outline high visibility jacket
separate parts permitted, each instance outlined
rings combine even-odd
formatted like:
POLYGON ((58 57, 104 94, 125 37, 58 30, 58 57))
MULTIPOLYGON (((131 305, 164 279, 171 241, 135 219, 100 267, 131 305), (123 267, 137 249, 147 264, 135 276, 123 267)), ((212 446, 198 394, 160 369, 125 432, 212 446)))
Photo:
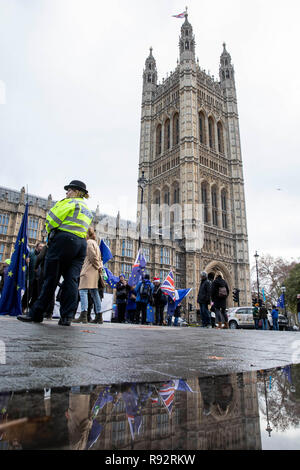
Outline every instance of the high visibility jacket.
POLYGON ((55 229, 71 233, 81 238, 85 238, 88 229, 91 223, 93 216, 86 204, 83 198, 65 198, 54 205, 48 213, 46 219, 46 228, 49 234, 51 230, 55 229))

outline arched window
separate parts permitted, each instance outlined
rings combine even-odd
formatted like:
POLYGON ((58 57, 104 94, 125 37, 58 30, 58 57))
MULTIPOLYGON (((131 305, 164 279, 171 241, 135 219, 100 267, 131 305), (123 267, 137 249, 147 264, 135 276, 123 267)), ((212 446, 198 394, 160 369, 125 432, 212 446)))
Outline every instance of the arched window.
POLYGON ((174 189, 173 199, 173 203, 176 204, 178 204, 180 201, 179 191, 179 187, 176 186, 174 189))
POLYGON ((169 205, 170 201, 170 195, 169 190, 165 190, 164 195, 164 204, 169 205))
POLYGON ((218 122, 217 126, 218 140, 218 147, 219 153, 224 153, 224 146, 223 131, 223 127, 221 122, 218 122))
POLYGON ((185 50, 189 50, 189 41, 186 41, 185 44, 185 50))
POLYGON ((217 194, 217 190, 215 186, 211 188, 211 194, 212 212, 212 222, 214 226, 218 226, 218 213, 217 194))
POLYGON ((179 143, 179 117, 178 113, 176 113, 173 118, 173 145, 178 145, 179 143))
POLYGON ((171 120, 167 119, 164 126, 164 150, 168 150, 170 147, 170 121, 171 120))
POLYGON ((214 122, 212 118, 211 117, 208 119, 209 135, 209 147, 213 149, 214 147, 214 122))
POLYGON ((206 143, 205 132, 205 117, 202 111, 201 113, 200 111, 199 116, 199 139, 200 143, 204 144, 206 143))
POLYGON ((228 226, 227 213, 227 197, 226 190, 222 190, 221 195, 221 199, 222 217, 222 225, 223 229, 227 230, 228 226))
POLYGON ((156 132, 156 155, 160 155, 161 154, 162 146, 162 127, 160 123, 157 127, 156 132))
POLYGON ((203 209, 203 221, 204 223, 208 223, 208 197, 207 190, 208 192, 207 183, 206 184, 205 182, 201 184, 201 194, 203 209))

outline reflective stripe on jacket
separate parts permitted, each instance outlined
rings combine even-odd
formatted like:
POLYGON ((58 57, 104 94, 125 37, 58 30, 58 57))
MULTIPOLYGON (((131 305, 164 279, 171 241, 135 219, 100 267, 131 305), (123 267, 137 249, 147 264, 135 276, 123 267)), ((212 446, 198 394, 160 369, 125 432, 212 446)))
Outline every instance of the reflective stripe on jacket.
POLYGON ((81 238, 85 238, 88 229, 91 223, 93 216, 86 204, 83 198, 66 198, 56 203, 47 214, 46 221, 46 228, 49 234, 51 230, 56 229, 72 233, 81 238))

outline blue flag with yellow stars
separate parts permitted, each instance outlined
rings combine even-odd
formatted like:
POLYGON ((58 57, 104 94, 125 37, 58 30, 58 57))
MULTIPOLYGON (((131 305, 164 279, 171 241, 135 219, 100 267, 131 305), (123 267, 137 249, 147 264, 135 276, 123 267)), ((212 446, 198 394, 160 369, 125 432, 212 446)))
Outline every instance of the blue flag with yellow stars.
POLYGON ((21 291, 25 289, 26 259, 28 256, 27 235, 28 213, 28 204, 26 204, 25 210, 15 245, 13 251, 7 275, 0 300, 0 315, 8 315, 13 316, 22 315, 21 298, 21 291))

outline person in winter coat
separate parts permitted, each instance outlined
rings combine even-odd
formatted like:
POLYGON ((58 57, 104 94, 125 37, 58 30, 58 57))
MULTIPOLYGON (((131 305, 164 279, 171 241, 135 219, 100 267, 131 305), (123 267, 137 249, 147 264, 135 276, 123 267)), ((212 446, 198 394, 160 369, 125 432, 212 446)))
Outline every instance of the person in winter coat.
POLYGON ((153 289, 154 287, 150 280, 149 274, 146 274, 143 280, 138 283, 135 289, 136 295, 136 323, 139 323, 140 315, 142 313, 141 323, 146 325, 147 311, 147 306, 152 300, 153 289))
MULTIPOLYGON (((37 299, 40 294, 42 289, 42 288, 44 280, 44 268, 45 260, 48 249, 48 248, 47 244, 43 246, 43 247, 39 254, 37 255, 35 263, 35 271, 37 275, 37 299)), ((48 319, 52 319, 53 312, 55 304, 55 292, 50 302, 48 304, 46 309, 44 313, 45 318, 48 319)))
POLYGON ((160 287, 161 287, 160 278, 154 276, 153 281, 154 286, 153 291, 153 301, 155 309, 155 324, 158 325, 162 325, 163 323, 164 312, 164 308, 167 302, 167 300, 166 296, 162 291, 160 287))
POLYGON ((136 297, 135 293, 134 286, 131 286, 128 296, 127 304, 126 311, 127 309, 128 320, 130 323, 134 323, 135 319, 136 311, 136 297))
POLYGON ((255 325, 255 329, 258 330, 259 328, 259 305, 257 302, 254 307, 252 312, 253 314, 253 318, 255 325))
POLYGON ((202 325, 202 327, 211 327, 211 318, 210 313, 208 309, 208 305, 210 304, 211 296, 211 284, 207 277, 207 273, 203 270, 201 273, 201 281, 198 293, 197 300, 198 305, 199 303, 200 309, 200 313, 202 325))
POLYGON ((268 319, 267 321, 268 316, 268 312, 265 306, 263 304, 259 309, 259 319, 262 320, 262 328, 263 330, 267 330, 268 328, 268 319))
POLYGON ((222 328, 222 323, 224 323, 226 329, 229 328, 228 319, 226 312, 226 304, 227 298, 229 294, 229 290, 227 282, 222 277, 221 273, 218 273, 215 279, 212 284, 211 294, 211 298, 214 303, 215 310, 216 316, 217 327, 218 329, 222 328))
POLYGON ((4 287, 5 280, 7 276, 8 271, 11 260, 10 259, 6 259, 5 262, 6 263, 2 266, 0 274, 1 276, 0 290, 0 294, 2 294, 2 291, 4 287))
POLYGON ((273 323, 273 330, 279 330, 278 320, 278 316, 279 316, 277 307, 274 304, 272 307, 272 312, 271 312, 273 323))
POLYGON ((127 282, 123 273, 119 277, 119 281, 116 285, 116 301, 118 312, 118 322, 120 323, 124 323, 125 321, 125 315, 127 302, 130 289, 130 287, 127 282))
POLYGON ((79 290, 81 306, 81 313, 78 319, 72 321, 76 323, 87 323, 88 301, 88 293, 90 290, 95 306, 95 318, 98 323, 102 323, 101 302, 98 290, 98 286, 99 274, 102 270, 102 263, 99 246, 96 241, 95 233, 93 228, 89 227, 87 234, 87 250, 86 254, 80 275, 79 290))

